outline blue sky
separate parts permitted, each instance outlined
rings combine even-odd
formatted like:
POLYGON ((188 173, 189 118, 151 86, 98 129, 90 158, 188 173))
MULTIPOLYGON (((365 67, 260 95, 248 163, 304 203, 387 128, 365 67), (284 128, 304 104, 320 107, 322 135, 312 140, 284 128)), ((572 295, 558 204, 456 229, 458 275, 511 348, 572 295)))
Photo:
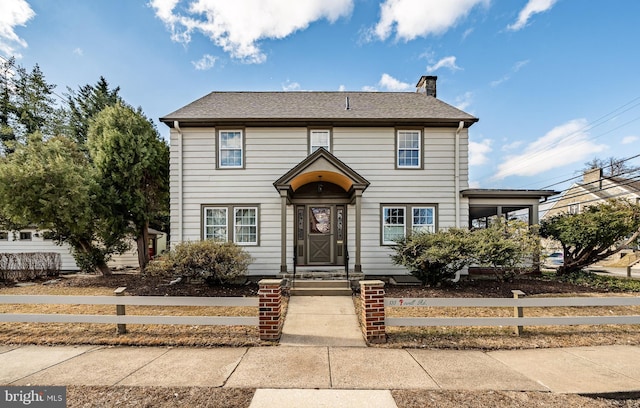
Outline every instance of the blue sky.
MULTIPOLYGON (((470 130, 470 178, 473 188, 542 188, 572 177, 592 158, 631 157, 640 154, 640 56, 638 50, 640 2, 633 0, 602 1, 540 0, 165 0, 2 0, 0 7, 0 57, 16 56, 19 63, 29 69, 37 62, 59 95, 104 76, 112 85, 121 87, 121 95, 132 105, 141 106, 147 115, 155 120, 164 138, 169 130, 156 119, 210 92, 238 90, 253 91, 412 91, 421 74, 438 75, 438 98, 481 118, 470 130)), ((640 166, 638 158, 627 163, 640 166)), ((567 183, 551 186, 562 189, 567 183)))

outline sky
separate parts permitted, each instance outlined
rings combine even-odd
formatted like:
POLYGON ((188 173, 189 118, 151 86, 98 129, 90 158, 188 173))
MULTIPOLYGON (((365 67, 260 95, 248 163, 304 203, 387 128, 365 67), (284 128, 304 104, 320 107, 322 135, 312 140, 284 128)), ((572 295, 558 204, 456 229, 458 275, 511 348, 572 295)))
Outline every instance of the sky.
MULTIPOLYGON (((0 5, 0 57, 15 56, 19 64, 29 69, 38 64, 60 98, 70 89, 94 83, 103 75, 112 86, 119 86, 124 99, 154 120, 164 139, 170 132, 158 119, 212 91, 413 91, 421 75, 438 75, 438 98, 479 118, 470 129, 469 179, 471 188, 561 189, 578 180, 585 163, 597 157, 626 159, 640 154, 640 54, 638 50, 640 1, 634 0, 307 0, 1 0, 0 5)), ((640 165, 640 157, 627 160, 628 165, 640 165)))

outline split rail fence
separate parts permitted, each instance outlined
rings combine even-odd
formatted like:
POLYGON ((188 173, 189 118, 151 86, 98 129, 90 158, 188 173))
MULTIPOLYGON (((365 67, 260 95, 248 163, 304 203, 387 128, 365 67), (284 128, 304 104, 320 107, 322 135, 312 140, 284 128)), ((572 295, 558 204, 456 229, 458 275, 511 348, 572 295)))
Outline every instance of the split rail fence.
POLYGON ((115 315, 65 314, 38 314, 0 313, 0 322, 68 323, 100 323, 117 325, 117 333, 122 334, 126 333, 126 324, 183 325, 251 326, 259 326, 261 340, 276 340, 280 337, 282 324, 281 307, 281 280, 263 280, 259 282, 260 288, 257 297, 180 297, 158 296, 123 296, 126 288, 122 287, 114 291, 114 296, 72 296, 50 295, 0 295, 0 304, 46 304, 69 305, 115 305, 115 315), (163 306, 167 307, 184 306, 211 307, 254 307, 259 310, 256 316, 181 316, 126 315, 126 306, 163 306))
POLYGON ((614 306, 640 306, 640 297, 560 297, 526 298, 524 292, 517 290, 512 291, 514 298, 384 298, 384 283, 380 281, 362 281, 361 286, 361 295, 363 307, 363 330, 369 342, 384 342, 386 326, 393 326, 513 326, 516 334, 521 334, 524 326, 600 325, 640 325, 640 315, 596 316, 571 316, 525 317, 525 309, 533 307, 541 308, 554 307, 591 307, 614 306), (513 307, 513 317, 387 317, 385 307, 435 307, 466 308, 513 307))

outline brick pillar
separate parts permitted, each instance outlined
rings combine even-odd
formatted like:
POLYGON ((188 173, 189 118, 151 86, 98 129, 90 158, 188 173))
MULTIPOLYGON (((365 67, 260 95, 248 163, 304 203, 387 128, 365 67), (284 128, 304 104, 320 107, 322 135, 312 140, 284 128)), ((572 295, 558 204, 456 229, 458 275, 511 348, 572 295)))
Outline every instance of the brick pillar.
POLYGON ((275 341, 279 340, 281 336, 283 320, 281 314, 281 291, 282 279, 264 279, 259 281, 259 332, 260 340, 275 341))
POLYGON ((371 280, 367 281, 360 281, 361 291, 363 333, 368 343, 382 343, 386 342, 385 320, 384 289, 384 282, 379 280, 371 280))

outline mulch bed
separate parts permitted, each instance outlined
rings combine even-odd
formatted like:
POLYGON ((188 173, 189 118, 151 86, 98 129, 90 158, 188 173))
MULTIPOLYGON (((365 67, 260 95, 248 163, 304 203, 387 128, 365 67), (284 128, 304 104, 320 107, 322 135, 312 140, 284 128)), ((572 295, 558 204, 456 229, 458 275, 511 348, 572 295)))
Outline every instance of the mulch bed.
POLYGON ((432 297, 513 297, 512 290, 521 290, 527 295, 574 293, 596 293, 601 292, 595 289, 566 282, 561 282, 537 278, 528 278, 524 277, 508 282, 503 282, 491 279, 482 279, 474 280, 470 279, 462 280, 454 284, 444 285, 440 287, 408 286, 385 286, 385 297, 425 298, 432 297))
POLYGON ((249 297, 258 296, 258 284, 251 282, 237 285, 211 286, 201 283, 190 283, 182 282, 172 285, 169 284, 170 280, 152 276, 145 276, 138 274, 114 274, 110 276, 82 275, 65 278, 57 284, 62 286, 77 287, 113 287, 114 291, 118 287, 127 287, 126 291, 127 295, 136 296, 182 296, 225 297, 249 297))

